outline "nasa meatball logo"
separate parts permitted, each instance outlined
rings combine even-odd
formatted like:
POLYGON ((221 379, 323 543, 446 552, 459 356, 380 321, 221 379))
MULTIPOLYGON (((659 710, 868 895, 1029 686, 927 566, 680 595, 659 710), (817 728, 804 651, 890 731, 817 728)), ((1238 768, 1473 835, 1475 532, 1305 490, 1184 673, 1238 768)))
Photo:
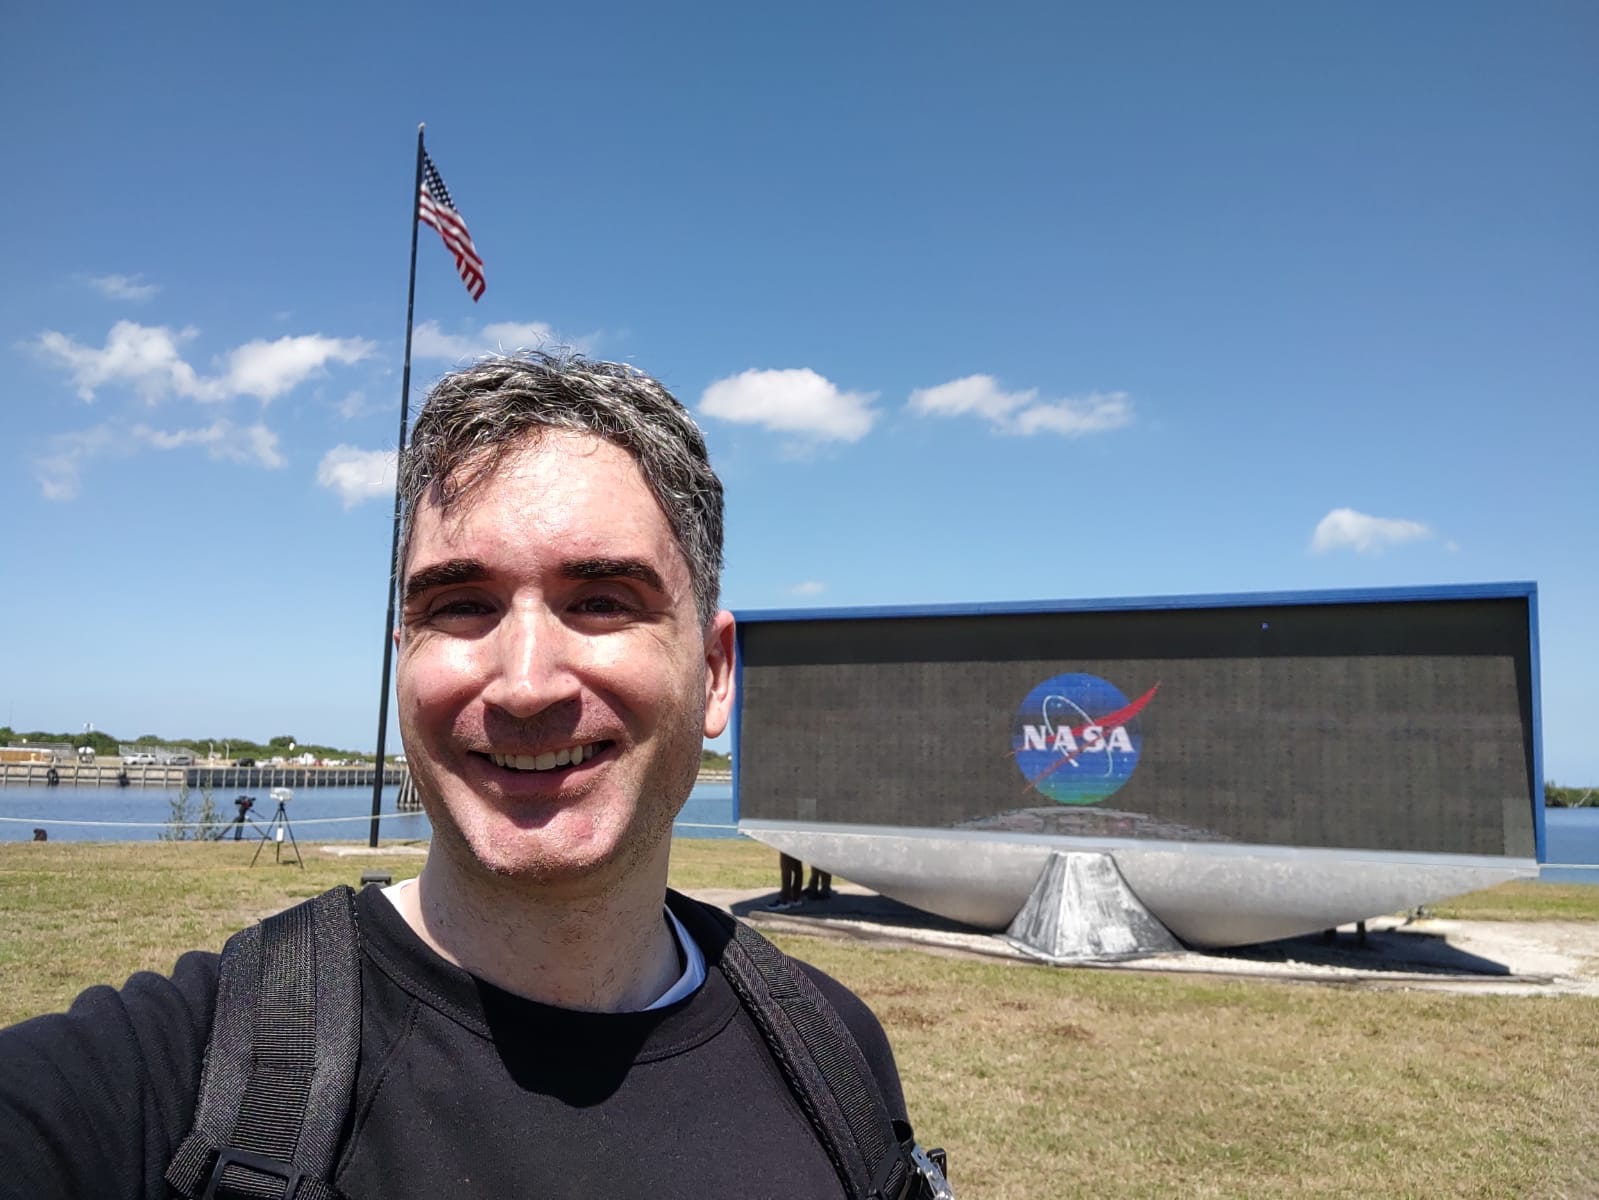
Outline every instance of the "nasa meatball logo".
POLYGON ((1012 751, 1020 771, 1034 789, 1060 804, 1085 805, 1101 802, 1123 787, 1136 768, 1143 744, 1139 715, 1156 693, 1158 682, 1132 702, 1114 685, 1094 675, 1071 673, 1056 676, 1037 685, 1024 699, 1013 719, 1012 751))

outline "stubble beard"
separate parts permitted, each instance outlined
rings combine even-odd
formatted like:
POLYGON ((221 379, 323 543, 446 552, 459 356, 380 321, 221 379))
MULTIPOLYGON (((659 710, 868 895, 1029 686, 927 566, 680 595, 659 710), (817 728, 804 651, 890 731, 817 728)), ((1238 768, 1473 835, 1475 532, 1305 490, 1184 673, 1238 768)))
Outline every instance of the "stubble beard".
POLYGON ((607 892, 648 866, 671 835, 672 826, 697 779, 703 742, 704 704, 691 702, 664 723, 672 728, 652 755, 645 746, 630 746, 625 757, 645 756, 648 761, 614 762, 611 769, 626 766, 641 773, 641 777, 597 781, 597 789, 619 788, 636 796, 625 826, 616 832, 614 848, 595 859, 576 864, 570 851, 539 842, 544 831, 491 832, 492 819, 485 821, 480 814, 495 810, 460 774, 449 771, 445 763, 436 771, 427 755, 420 760, 430 768, 417 773, 418 759, 411 758, 417 793, 432 825, 434 841, 462 875, 530 888, 607 892), (462 821, 444 798, 447 788, 460 796, 462 821))

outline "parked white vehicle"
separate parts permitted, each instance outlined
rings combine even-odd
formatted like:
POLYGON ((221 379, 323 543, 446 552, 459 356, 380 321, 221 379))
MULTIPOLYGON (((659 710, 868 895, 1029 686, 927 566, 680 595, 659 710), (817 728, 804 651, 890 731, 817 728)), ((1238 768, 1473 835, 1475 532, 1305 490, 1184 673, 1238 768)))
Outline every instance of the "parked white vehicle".
POLYGON ((158 762, 155 754, 148 752, 137 752, 122 756, 123 766, 136 765, 154 765, 158 762))

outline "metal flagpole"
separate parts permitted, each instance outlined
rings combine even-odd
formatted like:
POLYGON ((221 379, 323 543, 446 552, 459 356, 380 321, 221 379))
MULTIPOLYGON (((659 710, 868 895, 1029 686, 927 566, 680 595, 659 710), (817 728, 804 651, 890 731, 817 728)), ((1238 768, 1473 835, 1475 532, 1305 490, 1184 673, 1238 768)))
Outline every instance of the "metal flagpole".
MULTIPOLYGON (((383 661, 377 734, 377 745, 369 839, 369 848, 378 845, 382 794, 384 783, 384 763, 396 609, 402 505, 397 469, 387 609, 383 641, 383 661)), ((425 123, 418 126, 415 178, 410 197, 412 226, 404 362, 403 366, 397 462, 403 462, 408 432, 408 406, 418 234, 419 199, 423 176, 424 147, 423 142, 425 123)))

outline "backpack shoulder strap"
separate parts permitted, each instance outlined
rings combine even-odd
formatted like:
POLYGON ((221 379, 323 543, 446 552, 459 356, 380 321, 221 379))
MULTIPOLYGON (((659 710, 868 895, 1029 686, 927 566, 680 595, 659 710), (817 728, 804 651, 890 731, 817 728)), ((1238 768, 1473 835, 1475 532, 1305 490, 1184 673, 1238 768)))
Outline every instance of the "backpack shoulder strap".
POLYGON ((700 906, 730 938, 720 956, 720 968, 762 1034, 791 1089, 819 1137, 851 1200, 900 1200, 918 1195, 922 1174, 912 1156, 914 1144, 909 1128, 893 1120, 859 1045, 831 1004, 779 949, 744 922, 711 905, 700 906))
POLYGON ((187 1200, 340 1200, 329 1181, 352 1099, 359 1048, 361 1012, 360 949, 352 889, 342 885, 274 916, 230 938, 222 954, 215 1015, 203 1065, 194 1126, 169 1165, 165 1180, 187 1200))

